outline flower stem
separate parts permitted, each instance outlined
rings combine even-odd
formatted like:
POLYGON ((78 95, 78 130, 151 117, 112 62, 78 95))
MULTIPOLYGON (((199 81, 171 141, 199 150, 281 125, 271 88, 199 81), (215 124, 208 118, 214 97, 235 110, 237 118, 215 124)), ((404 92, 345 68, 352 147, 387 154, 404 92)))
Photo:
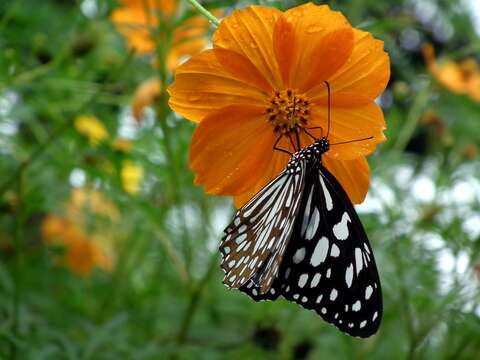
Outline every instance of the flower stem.
POLYGON ((218 27, 220 23, 220 21, 210 12, 205 8, 196 0, 188 0, 189 3, 204 16, 216 27, 218 27))
POLYGON ((401 152, 405 149, 413 135, 421 118, 422 114, 430 99, 430 82, 428 82, 418 91, 414 101, 407 115, 407 119, 398 136, 396 142, 393 147, 396 150, 401 152))

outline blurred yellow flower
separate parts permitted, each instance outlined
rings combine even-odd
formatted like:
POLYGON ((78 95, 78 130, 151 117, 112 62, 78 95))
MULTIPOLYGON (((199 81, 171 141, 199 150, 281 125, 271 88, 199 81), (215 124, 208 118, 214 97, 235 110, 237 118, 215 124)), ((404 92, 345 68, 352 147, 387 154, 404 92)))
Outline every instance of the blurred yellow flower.
POLYGON ((120 217, 118 210, 112 203, 108 201, 98 192, 87 189, 74 189, 69 200, 65 205, 65 215, 62 217, 50 214, 43 220, 41 228, 42 239, 49 245, 60 246, 64 249, 64 254, 57 260, 74 273, 81 275, 88 275, 96 268, 109 271, 115 267, 115 260, 112 243, 119 238, 118 233, 115 229, 120 217), (108 224, 91 215, 103 216, 109 220, 108 224))
POLYGON ((109 135, 107 130, 101 121, 96 117, 92 115, 80 115, 75 118, 74 122, 75 128, 80 134, 84 135, 88 139, 91 144, 96 145, 109 138, 109 135))
POLYGON ((137 121, 141 121, 142 114, 145 108, 153 104, 160 94, 161 90, 161 85, 160 81, 156 78, 152 78, 141 83, 137 88, 134 94, 132 102, 132 111, 133 115, 137 121))
POLYGON ((139 165, 135 164, 132 160, 125 160, 122 164, 121 173, 121 177, 122 185, 125 191, 131 194, 137 194, 140 189, 141 180, 143 176, 143 168, 139 165))
MULTIPOLYGON (((113 11, 111 18, 120 33, 126 37, 128 46, 139 54, 146 54, 153 53, 155 49, 155 31, 162 20, 166 20, 173 19, 178 9, 178 2, 173 0, 120 0, 121 6, 113 11)), ((186 20, 177 27, 173 32, 172 43, 168 53, 167 64, 167 68, 170 72, 179 65, 185 58, 193 55, 199 52, 208 44, 207 35, 209 27, 209 21, 200 16, 195 16, 186 20)))
POLYGON ((474 100, 480 102, 480 70, 477 62, 472 58, 467 58, 458 63, 451 61, 440 63, 435 60, 435 53, 432 44, 428 43, 423 46, 423 54, 429 70, 439 83, 451 91, 461 94, 465 94, 474 100))

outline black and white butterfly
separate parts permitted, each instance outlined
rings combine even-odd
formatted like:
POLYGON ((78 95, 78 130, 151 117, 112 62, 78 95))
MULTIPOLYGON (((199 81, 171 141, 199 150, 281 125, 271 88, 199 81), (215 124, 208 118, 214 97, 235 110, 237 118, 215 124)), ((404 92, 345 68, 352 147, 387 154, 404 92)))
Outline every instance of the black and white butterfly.
POLYGON ((349 198, 337 180, 322 164, 322 155, 329 150, 330 143, 326 137, 321 137, 312 144, 292 155, 285 169, 252 198, 248 203, 238 210, 231 224, 226 229, 220 248, 222 255, 221 266, 225 273, 224 283, 230 288, 237 288, 256 301, 277 299, 280 295, 308 309, 314 310, 325 320, 349 335, 366 338, 377 332, 382 316, 383 305, 379 278, 372 250, 363 227, 349 198))

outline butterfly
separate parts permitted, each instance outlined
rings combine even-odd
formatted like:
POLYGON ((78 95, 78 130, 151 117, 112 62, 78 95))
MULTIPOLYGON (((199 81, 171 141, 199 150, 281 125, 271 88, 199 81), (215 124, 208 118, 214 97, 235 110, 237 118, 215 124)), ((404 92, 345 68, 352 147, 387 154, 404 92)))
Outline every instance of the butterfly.
MULTIPOLYGON (((237 211, 231 224, 225 229, 220 248, 222 256, 221 267, 225 273, 224 284, 230 288, 236 288, 250 296, 255 301, 274 300, 281 296, 319 314, 326 321, 334 325, 344 333, 358 337, 368 337, 377 332, 381 321, 383 309, 380 281, 372 249, 360 220, 348 196, 338 181, 322 164, 322 155, 330 149, 328 137, 322 136, 312 144, 292 154, 285 169, 253 197, 250 201, 237 211)), ((327 82, 329 98, 330 105, 330 89, 327 82)))

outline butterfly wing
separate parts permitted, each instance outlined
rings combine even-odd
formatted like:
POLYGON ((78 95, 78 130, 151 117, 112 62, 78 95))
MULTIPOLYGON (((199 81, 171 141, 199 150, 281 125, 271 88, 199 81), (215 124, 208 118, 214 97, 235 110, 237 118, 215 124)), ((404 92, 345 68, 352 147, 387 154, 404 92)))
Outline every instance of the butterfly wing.
POLYGON ((279 271, 281 261, 292 233, 301 200, 305 174, 305 159, 298 159, 293 167, 288 167, 267 185, 245 205, 237 211, 232 223, 226 229, 220 248, 222 259, 221 266, 225 273, 224 282, 229 288, 238 288, 250 281, 255 285, 254 291, 260 294, 267 293, 279 271))
POLYGON ((382 298, 379 278, 372 250, 362 225, 347 195, 333 175, 320 165, 318 171, 312 170, 306 175, 303 199, 290 242, 284 256, 278 276, 267 294, 259 294, 254 285, 249 283, 242 290, 255 300, 273 300, 280 295, 308 309, 315 310, 324 320, 335 325, 342 331, 352 336, 367 337, 375 333, 379 326, 382 314, 382 298))

